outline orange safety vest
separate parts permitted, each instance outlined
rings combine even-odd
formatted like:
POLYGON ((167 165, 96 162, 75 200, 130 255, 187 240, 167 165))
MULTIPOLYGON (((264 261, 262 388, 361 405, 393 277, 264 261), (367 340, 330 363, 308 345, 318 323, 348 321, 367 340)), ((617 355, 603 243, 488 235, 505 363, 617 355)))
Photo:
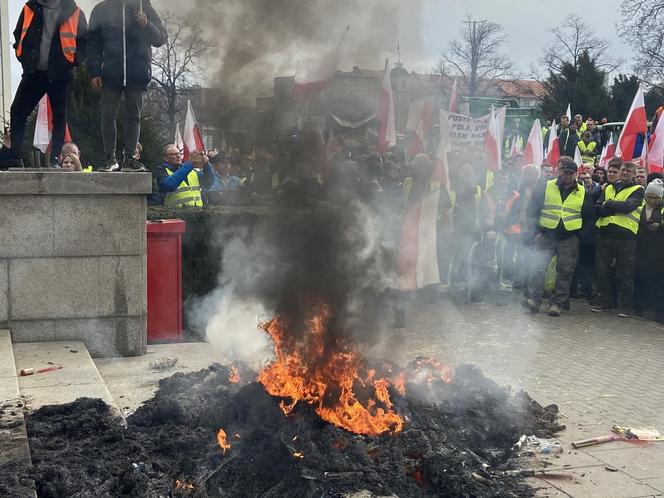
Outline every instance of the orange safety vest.
MULTIPOLYGON (((72 15, 64 22, 60 26, 60 40, 64 57, 69 63, 74 64, 75 60, 75 56, 77 49, 77 38, 80 13, 80 8, 77 6, 72 15)), ((23 23, 20 37, 16 49, 16 55, 19 59, 23 53, 23 42, 34 19, 36 13, 26 4, 23 10, 23 23)))

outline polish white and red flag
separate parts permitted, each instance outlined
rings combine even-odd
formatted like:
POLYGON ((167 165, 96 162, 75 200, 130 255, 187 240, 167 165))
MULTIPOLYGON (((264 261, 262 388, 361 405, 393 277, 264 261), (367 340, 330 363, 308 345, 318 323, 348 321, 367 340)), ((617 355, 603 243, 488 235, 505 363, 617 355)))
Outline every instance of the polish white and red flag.
POLYGON ((565 115, 566 115, 568 119, 568 123, 571 123, 572 121, 571 103, 568 103, 568 106, 565 115))
POLYGON ((389 66, 389 62, 386 58, 384 78, 380 91, 375 116, 380 125, 378 137, 377 152, 384 153, 391 147, 396 145, 396 134, 394 110, 394 103, 389 66))
POLYGON ((308 104, 326 88, 334 76, 343 54, 343 42, 350 28, 347 27, 339 43, 335 49, 321 59, 310 59, 300 60, 297 62, 294 80, 294 96, 298 103, 303 104, 308 104))
POLYGON ((448 155, 451 145, 448 121, 441 110, 441 122, 439 147, 433 160, 434 165, 429 178, 425 179, 426 183, 413 186, 410 197, 407 201, 407 207, 403 225, 399 250, 399 269, 401 289, 410 291, 432 285, 441 283, 440 268, 438 262, 438 245, 440 241, 438 230, 440 225, 439 220, 441 198, 449 198, 449 176, 448 155))
POLYGON ((187 110, 183 137, 184 147, 183 153, 184 155, 183 160, 187 162, 192 152, 197 151, 203 151, 205 148, 204 144, 194 111, 190 101, 187 101, 187 110))
POLYGON ((448 107, 449 112, 457 113, 458 103, 458 88, 457 77, 455 77, 452 88, 450 97, 449 108, 448 107))
POLYGON ((583 164, 583 162, 579 147, 578 148, 578 144, 575 150, 574 161, 574 163, 580 168, 583 164))
POLYGON ((524 164, 533 164, 539 167, 544 160, 542 133, 541 126, 538 118, 534 122, 529 135, 528 141, 525 147, 523 160, 524 164))
POLYGON ((647 165, 649 173, 659 172, 660 174, 664 169, 664 116, 661 116, 654 131, 651 135, 650 149, 648 153, 647 165))
POLYGON ((613 135, 611 132, 610 135, 609 142, 605 145, 603 149, 599 160, 598 165, 604 169, 607 169, 609 161, 615 156, 615 145, 613 141, 613 135))
POLYGON ((485 151, 487 155, 487 168, 494 172, 502 168, 502 140, 501 136, 499 118, 494 108, 492 108, 490 115, 488 128, 485 137, 485 151))
POLYGON ((512 139, 510 146, 510 157, 513 158, 517 157, 518 155, 523 153, 522 149, 521 148, 521 136, 517 134, 512 139))
MULTIPOLYGON (((39 103, 37 116, 35 124, 35 128, 33 142, 34 147, 38 149, 44 154, 50 153, 52 146, 52 138, 53 124, 52 111, 48 95, 44 95, 39 103)), ((68 125, 66 123, 65 128, 65 142, 71 142, 72 140, 68 125)))
POLYGON ((550 165, 555 169, 557 166, 558 161, 560 157, 559 142, 558 133, 558 127, 554 119, 550 128, 549 129, 549 134, 548 139, 547 150, 545 158, 546 163, 550 165))
POLYGON ((184 149, 184 144, 179 123, 176 123, 176 127, 174 141, 174 145, 182 152, 184 149))
POLYGON ((638 134, 645 134, 647 131, 647 119, 642 86, 639 86, 618 141, 616 149, 616 156, 621 158, 624 161, 629 161, 633 159, 638 134))
POLYGON ((409 115, 409 121, 412 119, 415 124, 414 129, 415 132, 409 145, 407 151, 410 158, 420 153, 424 153, 426 149, 426 140, 429 135, 432 125, 433 104, 428 101, 416 101, 411 103, 409 115))

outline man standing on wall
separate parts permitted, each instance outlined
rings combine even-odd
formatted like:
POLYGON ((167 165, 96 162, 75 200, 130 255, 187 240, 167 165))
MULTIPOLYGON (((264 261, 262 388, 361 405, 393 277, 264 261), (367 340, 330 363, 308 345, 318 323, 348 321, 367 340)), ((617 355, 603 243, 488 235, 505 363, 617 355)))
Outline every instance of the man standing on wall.
POLYGON ((73 0, 30 0, 24 5, 14 32, 15 42, 14 46, 16 57, 22 63, 23 75, 12 104, 10 119, 11 147, 0 150, 0 169, 24 166, 21 157, 27 119, 43 96, 47 94, 50 100, 53 124, 51 156, 51 164, 58 166, 57 158, 61 151, 65 136, 67 98, 74 67, 78 65, 84 57, 87 26, 85 15, 73 0))
POLYGON ((102 0, 92 11, 90 21, 88 63, 93 87, 102 91, 101 106, 102 135, 105 163, 100 171, 116 171, 121 168, 116 158, 117 136, 116 120, 121 96, 124 94, 126 105, 126 117, 122 171, 148 171, 134 156, 140 135, 140 123, 143 98, 151 78, 152 47, 159 47, 166 42, 166 32, 160 19, 149 0, 102 0))

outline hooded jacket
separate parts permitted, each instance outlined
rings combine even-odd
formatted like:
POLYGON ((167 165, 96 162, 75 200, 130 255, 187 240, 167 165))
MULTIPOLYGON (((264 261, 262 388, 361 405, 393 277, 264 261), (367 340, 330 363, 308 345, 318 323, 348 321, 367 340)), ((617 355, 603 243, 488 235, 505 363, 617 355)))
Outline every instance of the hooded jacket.
POLYGON ((90 17, 90 26, 88 40, 88 66, 91 77, 102 77, 103 85, 111 87, 125 87, 140 88, 146 90, 151 79, 152 47, 160 47, 166 42, 167 36, 163 25, 157 13, 148 0, 103 0, 93 10, 90 17), (148 25, 142 28, 134 18, 141 4, 148 21, 148 25))
MULTIPOLYGON (((87 30, 87 23, 85 15, 81 10, 79 18, 76 41, 76 51, 74 63, 69 62, 64 55, 60 38, 59 26, 72 16, 77 6, 74 0, 61 0, 62 8, 57 23, 58 28, 55 30, 50 48, 47 70, 49 80, 70 80, 73 76, 73 68, 81 63, 84 59, 86 50, 87 30)), ((34 17, 23 40, 22 55, 17 59, 21 62, 24 74, 30 74, 35 72, 38 64, 44 18, 42 5, 36 0, 31 0, 25 3, 34 13, 34 17)), ((13 47, 17 49, 23 27, 24 13, 22 9, 13 35, 15 40, 13 47)))

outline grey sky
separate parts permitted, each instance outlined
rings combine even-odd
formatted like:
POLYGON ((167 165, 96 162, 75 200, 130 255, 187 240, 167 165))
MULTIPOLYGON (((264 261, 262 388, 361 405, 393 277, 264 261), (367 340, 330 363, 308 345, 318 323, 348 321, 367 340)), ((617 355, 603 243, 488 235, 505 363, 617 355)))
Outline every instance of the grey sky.
MULTIPOLYGON (((468 0, 461 2, 457 0, 422 0, 421 12, 416 14, 408 8, 413 3, 409 0, 403 0, 403 9, 399 14, 402 21, 399 33, 395 33, 394 47, 385 47, 384 52, 376 55, 374 64, 369 61, 354 61, 347 57, 342 63, 344 69, 350 68, 355 62, 378 69, 387 55, 392 61, 395 57, 397 37, 400 41, 402 58, 407 69, 422 72, 430 70, 442 50, 459 31, 462 21, 467 14, 477 19, 485 18, 502 24, 509 37, 505 50, 525 75, 531 63, 537 63, 549 38, 547 29, 557 25, 570 13, 588 12, 588 9, 575 9, 575 4, 571 3, 566 11, 564 3, 541 0, 468 0)), ((610 40, 610 55, 628 61, 622 71, 629 71, 630 48, 615 36, 615 25, 619 17, 620 0, 602 0, 600 8, 594 7, 585 21, 597 34, 610 40)), ((9 0, 10 19, 4 21, 13 29, 24 0, 9 0)), ((79 0, 79 4, 88 15, 98 0, 79 0)), ((170 7, 182 3, 175 0, 153 0, 153 4, 158 8, 166 5, 170 7)), ((16 62, 12 69, 14 92, 20 78, 20 67, 16 62)), ((352 27, 348 40, 350 46, 353 41, 353 30, 358 31, 358 27, 352 27)), ((352 13, 347 21, 352 26, 353 18, 352 13)), ((292 57, 295 61, 301 54, 292 57)))

